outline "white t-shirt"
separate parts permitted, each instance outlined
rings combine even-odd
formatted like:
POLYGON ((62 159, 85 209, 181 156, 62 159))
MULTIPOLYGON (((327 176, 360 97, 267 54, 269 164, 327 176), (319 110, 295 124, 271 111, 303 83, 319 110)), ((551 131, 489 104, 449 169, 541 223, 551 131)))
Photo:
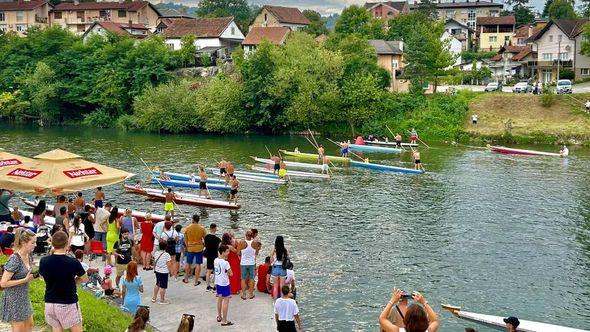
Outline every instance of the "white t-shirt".
POLYGON ((293 270, 287 269, 286 272, 286 276, 285 283, 286 285, 290 285, 291 281, 295 279, 294 272, 293 270))
POLYGON ((80 223, 78 230, 76 232, 73 225, 71 226, 70 227, 69 231, 72 235, 71 241, 71 245, 78 246, 84 246, 84 239, 85 229, 84 224, 80 223))
POLYGON ((215 285, 223 286, 227 286, 230 284, 229 281, 229 277, 227 273, 230 269, 230 264, 224 259, 220 258, 216 258, 214 262, 215 276, 215 285))
POLYGON ((167 252, 163 251, 157 251, 154 256, 155 264, 155 269, 154 267, 155 272, 162 273, 169 273, 169 268, 168 270, 167 262, 171 261, 171 257, 167 252))
POLYGON ((104 208, 97 208, 95 214, 95 225, 94 227, 96 232, 107 232, 107 229, 103 228, 102 224, 109 218, 110 214, 110 212, 104 208))
POLYGON ((280 321, 294 321, 294 316, 298 314, 298 307, 296 301, 290 298, 286 299, 282 298, 278 298, 275 302, 274 309, 274 313, 277 314, 280 321))

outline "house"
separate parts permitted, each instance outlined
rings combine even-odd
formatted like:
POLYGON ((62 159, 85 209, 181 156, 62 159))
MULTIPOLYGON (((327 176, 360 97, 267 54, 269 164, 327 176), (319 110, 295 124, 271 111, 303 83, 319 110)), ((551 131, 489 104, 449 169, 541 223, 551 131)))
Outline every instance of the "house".
POLYGON ((91 27, 87 29, 83 36, 83 41, 86 42, 90 37, 95 35, 106 36, 109 34, 131 37, 137 39, 142 39, 148 37, 150 33, 149 29, 142 24, 135 23, 131 22, 126 23, 104 22, 95 22, 91 27))
POLYGON ((441 37, 441 41, 448 41, 449 49, 448 47, 448 52, 455 57, 455 63, 451 66, 449 68, 460 65, 462 63, 461 54, 461 53, 463 49, 461 41, 460 41, 452 35, 447 31, 445 31, 441 37))
POLYGON ((6 32, 11 31, 16 32, 19 36, 24 36, 28 28, 35 26, 43 27, 48 25, 49 12, 52 6, 47 0, 31 0, 33 1, 17 0, 19 1, 0 2, 0 32, 6 32))
MULTIPOLYGON (((450 1, 445 1, 437 0, 435 4, 438 11, 438 18, 444 20, 453 19, 475 30, 476 26, 476 19, 479 17, 498 16, 503 9, 503 2, 499 0, 484 1, 474 0, 458 1, 454 0, 450 1)), ((415 10, 418 6, 418 0, 415 0, 413 5, 410 5, 410 10, 415 10)))
POLYGON ((154 31, 159 19, 160 13, 152 4, 147 1, 130 1, 108 2, 80 2, 77 0, 74 2, 63 2, 55 6, 50 13, 50 20, 52 25, 59 25, 75 33, 83 34, 87 30, 96 22, 103 22, 126 23, 130 21, 136 24, 141 24, 148 28, 150 31, 154 31))
POLYGON ((396 18, 399 15, 403 13, 408 13, 410 10, 409 4, 405 1, 388 1, 384 2, 369 2, 365 3, 364 7, 369 11, 372 17, 381 19, 381 18, 389 20, 396 18))
POLYGON ((590 57, 581 54, 581 45, 584 40, 582 33, 585 25, 589 22, 588 19, 562 19, 558 20, 552 20, 545 25, 540 31, 531 38, 536 47, 538 55, 537 69, 539 79, 544 83, 555 82, 558 78, 558 72, 565 69, 574 71, 575 79, 577 80, 590 77, 590 57))
POLYGON ((194 19, 196 18, 187 14, 184 14, 179 11, 175 9, 159 9, 160 14, 159 21, 154 32, 158 33, 162 33, 174 20, 181 19, 194 19))
POLYGON ((531 46, 525 45, 506 45, 501 47, 497 54, 488 60, 488 66, 492 72, 492 77, 499 81, 504 81, 504 80, 516 77, 521 78, 531 78, 535 76, 536 72, 536 66, 537 54, 533 50, 531 46))
POLYGON ((515 16, 490 16, 488 17, 479 17, 476 19, 477 25, 477 31, 479 42, 479 46, 480 50, 499 50, 502 46, 510 44, 511 39, 515 31, 515 16))
POLYGON ((250 54, 254 53, 258 45, 264 41, 267 41, 275 45, 282 45, 285 41, 289 34, 291 30, 287 27, 252 27, 246 37, 242 43, 242 46, 246 54, 250 54))
POLYGON ((197 54, 209 54, 213 59, 218 58, 227 58, 231 57, 231 53, 240 46, 245 37, 235 22, 233 17, 220 17, 218 18, 200 18, 196 19, 190 18, 180 18, 170 20, 167 26, 161 33, 165 40, 166 45, 173 50, 181 50, 181 38, 187 35, 192 35, 196 37, 194 44, 197 50, 197 54))
POLYGON ((471 50, 473 47, 474 34, 474 30, 468 26, 454 19, 447 19, 445 22, 445 30, 452 36, 461 42, 463 50, 471 50))
POLYGON ((513 35, 511 39, 511 44, 517 46, 525 46, 530 44, 529 38, 534 35, 542 29, 542 26, 528 25, 524 25, 518 28, 517 28, 513 35))
POLYGON ((261 10, 252 23, 250 27, 252 28, 257 27, 287 27, 294 31, 298 31, 304 29, 311 23, 302 13, 299 9, 295 8, 278 6, 264 5, 261 10))
POLYGON ((388 71, 391 75, 391 82, 390 91, 407 91, 408 87, 407 82, 403 82, 397 78, 401 75, 404 66, 403 47, 403 41, 369 40, 369 44, 375 49, 378 59, 378 65, 388 71))

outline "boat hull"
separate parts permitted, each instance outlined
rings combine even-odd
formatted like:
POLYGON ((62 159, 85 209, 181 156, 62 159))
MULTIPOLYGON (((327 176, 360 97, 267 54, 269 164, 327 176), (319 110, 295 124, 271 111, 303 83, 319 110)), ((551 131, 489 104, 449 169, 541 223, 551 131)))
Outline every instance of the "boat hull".
MULTIPOLYGON (((170 178, 172 180, 187 181, 191 182, 191 176, 187 174, 178 173, 170 172, 164 172, 164 174, 170 178)), ((225 184, 225 180, 212 178, 208 178, 207 180, 207 184, 209 185, 214 184, 212 185, 219 184, 225 184)), ((152 174, 157 177, 159 177, 160 173, 159 171, 152 171, 152 174)), ((195 176, 195 181, 198 182, 200 178, 196 177, 195 176)))
MULTIPOLYGON (((285 179, 279 179, 278 176, 274 176, 266 174, 262 174, 250 172, 238 171, 234 171, 234 175, 240 180, 255 182, 264 183, 283 185, 287 184, 289 182, 285 179)), ((219 170, 215 169, 210 170, 214 175, 219 176, 219 170)))
MULTIPOLYGON (((312 160, 317 161, 319 158, 319 154, 307 153, 283 150, 279 150, 282 154, 293 157, 301 159, 312 160)), ((334 162, 338 162, 347 163, 351 161, 351 159, 346 157, 336 156, 329 156, 328 154, 328 160, 334 162)))
MULTIPOLYGON (((199 183, 195 182, 176 180, 164 180, 157 178, 152 178, 150 183, 158 183, 164 186, 176 187, 187 188, 199 189, 199 183)), ((210 190, 215 190, 228 191, 232 188, 223 184, 211 184, 207 183, 207 188, 210 190)))
MULTIPOLYGON (((291 169, 287 170, 287 175, 290 177, 297 177, 309 179, 329 179, 329 174, 324 174, 298 171, 290 170, 291 169)), ((269 168, 253 166, 252 169, 259 172, 270 173, 268 174, 274 177, 279 177, 276 175, 272 175, 273 171, 272 166, 269 168)))
POLYGON ((499 146, 490 146, 491 151, 503 154, 522 155, 533 155, 548 156, 560 157, 562 156, 558 153, 554 153, 539 151, 532 150, 518 149, 511 148, 499 146))
MULTIPOLYGON (((377 141, 379 140, 369 141, 368 140, 364 142, 367 145, 384 146, 395 147, 396 145, 396 143, 395 142, 387 141, 377 141)), ((415 143, 405 143, 403 142, 401 143, 402 147, 415 147, 413 148, 419 147, 419 144, 415 143)))
POLYGON ((426 173, 422 170, 418 170, 387 165, 374 164, 370 163, 363 162, 357 161, 352 161, 352 166, 356 167, 360 167, 368 169, 383 171, 388 171, 401 173, 412 174, 423 174, 426 173))
MULTIPOLYGON (((212 208, 241 209, 241 205, 229 203, 224 201, 202 198, 197 195, 186 193, 175 192, 176 198, 174 199, 175 203, 180 204, 192 205, 196 206, 212 208)), ((161 190, 149 188, 138 188, 134 186, 124 185, 127 192, 133 193, 149 197, 150 199, 158 201, 165 201, 166 199, 165 195, 161 190)))
MULTIPOLYGON (((322 165, 318 164, 305 163, 289 161, 284 161, 287 166, 290 167, 304 169, 322 170, 322 165)), ((252 157, 255 161, 273 166, 274 162, 270 159, 261 158, 252 156, 252 157)))
POLYGON ((404 150, 401 149, 389 147, 375 146, 369 145, 365 145, 349 144, 349 149, 350 149, 354 151, 371 152, 386 153, 400 153, 404 150))
MULTIPOLYGON (((146 218, 147 213, 134 210, 132 210, 132 216, 136 218, 139 222, 141 222, 145 221, 145 216, 146 218)), ((151 214, 152 218, 152 221, 161 221, 165 220, 165 216, 164 215, 156 214, 151 214)), ((53 215, 53 211, 54 207, 55 206, 47 204, 46 207, 46 214, 49 215, 53 215)), ((24 203, 29 206, 34 208, 37 205, 32 201, 25 200, 24 203)), ((119 209, 118 216, 123 216, 125 209, 119 209)), ((91 212, 95 211, 95 207, 91 207, 91 212)))

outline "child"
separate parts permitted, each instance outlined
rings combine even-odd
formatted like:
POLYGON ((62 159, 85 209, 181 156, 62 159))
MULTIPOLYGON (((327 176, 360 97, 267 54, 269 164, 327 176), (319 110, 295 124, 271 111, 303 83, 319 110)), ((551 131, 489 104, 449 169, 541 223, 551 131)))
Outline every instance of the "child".
MULTIPOLYGON (((182 227, 182 225, 178 224, 176 225, 175 226, 175 230, 178 234, 177 245, 176 243, 175 264, 175 270, 180 272, 183 271, 180 267, 181 258, 184 252, 184 234, 181 233, 182 227)), ((178 277, 177 275, 176 280, 178 277)))
POLYGON ((156 276, 156 283, 154 287, 154 294, 151 300, 152 303, 155 303, 157 299, 158 293, 160 293, 160 301, 159 303, 163 305, 170 304, 165 298, 166 291, 168 284, 168 279, 172 262, 172 258, 168 252, 166 252, 167 242, 159 242, 158 247, 159 250, 154 254, 154 269, 156 276))
POLYGON ((286 269, 286 275, 287 273, 285 280, 284 285, 288 286, 290 290, 289 297, 295 300, 296 296, 295 277, 293 269, 294 268, 293 263, 289 261, 287 264, 286 269))
POLYGON ((215 259, 214 263, 216 291, 217 297, 217 322, 221 322, 221 326, 229 326, 234 324, 232 322, 227 320, 230 295, 230 284, 229 279, 233 274, 229 263, 227 259, 229 253, 229 249, 226 245, 221 245, 218 250, 219 254, 219 257, 215 259))
POLYGON ((112 267, 109 265, 107 265, 104 270, 104 277, 101 286, 103 288, 105 297, 106 296, 110 296, 117 297, 118 295, 118 291, 114 288, 112 280, 110 276, 112 273, 112 267))
POLYGON ((270 256, 267 256, 263 265, 259 265, 257 273, 258 279, 257 284, 257 288, 259 292, 267 293, 271 294, 270 277, 270 268, 271 270, 270 256))

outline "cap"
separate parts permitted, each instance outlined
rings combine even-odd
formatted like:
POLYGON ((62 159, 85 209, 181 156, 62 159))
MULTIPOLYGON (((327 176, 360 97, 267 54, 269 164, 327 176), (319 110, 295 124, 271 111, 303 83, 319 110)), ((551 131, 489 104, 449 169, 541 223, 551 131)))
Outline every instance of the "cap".
POLYGON ((104 269, 104 273, 107 274, 112 274, 112 267, 109 265, 107 265, 104 269))
POLYGON ((505 318, 503 319, 504 323, 508 323, 510 324, 514 327, 518 327, 520 323, 519 319, 516 317, 511 316, 507 318, 505 318))

